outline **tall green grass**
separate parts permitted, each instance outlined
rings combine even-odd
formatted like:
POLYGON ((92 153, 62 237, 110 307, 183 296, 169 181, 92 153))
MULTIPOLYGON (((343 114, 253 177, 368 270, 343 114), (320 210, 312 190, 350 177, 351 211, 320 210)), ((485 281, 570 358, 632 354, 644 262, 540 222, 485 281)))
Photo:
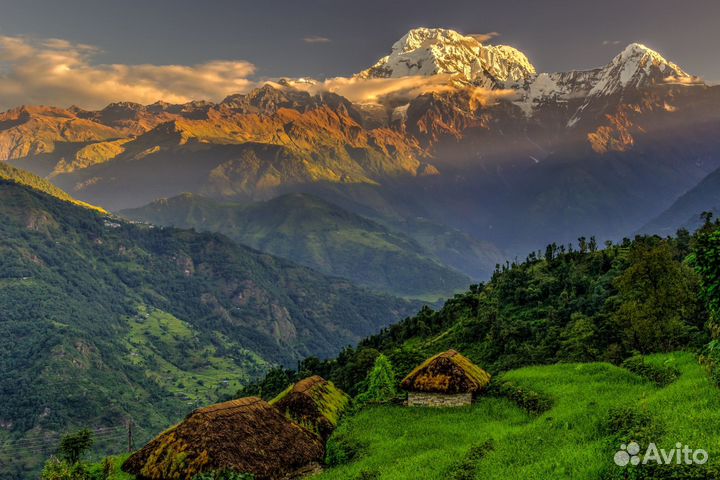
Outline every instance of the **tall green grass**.
POLYGON ((708 451, 711 464, 720 461, 720 392, 709 383, 706 373, 692 354, 676 353, 646 357, 648 363, 677 369, 681 374, 676 381, 662 388, 650 381, 625 370, 606 363, 570 364, 524 368, 506 373, 501 379, 553 397, 553 408, 537 417, 530 416, 508 400, 484 397, 471 407, 456 409, 407 408, 392 406, 370 408, 344 420, 337 433, 349 437, 364 447, 358 459, 348 464, 329 469, 318 478, 322 480, 371 478, 374 473, 379 479, 446 479, 455 476, 458 463, 468 469, 468 452, 492 439, 492 447, 476 460, 468 478, 487 479, 597 479, 623 472, 612 461, 620 439, 607 429, 611 413, 626 408, 644 413, 658 425, 657 438, 651 438, 660 448, 672 449, 677 442, 708 451))

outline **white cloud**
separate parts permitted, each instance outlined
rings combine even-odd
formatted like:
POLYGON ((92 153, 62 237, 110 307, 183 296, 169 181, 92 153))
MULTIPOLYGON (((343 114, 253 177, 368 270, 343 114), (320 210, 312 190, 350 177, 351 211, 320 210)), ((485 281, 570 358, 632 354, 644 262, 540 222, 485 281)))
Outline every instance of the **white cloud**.
POLYGON ((499 32, 492 31, 494 32, 483 33, 473 34, 466 35, 476 39, 479 43, 484 43, 490 40, 499 36, 501 36, 499 32))
MULTIPOLYGON (((248 78, 255 73, 255 65, 244 61, 212 61, 190 66, 179 65, 125 64, 97 64, 92 61, 98 49, 90 45, 69 42, 61 39, 38 39, 16 36, 0 36, 0 109, 6 109, 23 104, 41 104, 59 106, 77 105, 84 108, 101 108, 111 102, 130 101, 146 104, 161 100, 173 103, 202 99, 217 101, 232 93, 244 93, 261 84, 248 78)), ((337 93, 354 102, 375 103, 386 100, 406 101, 424 93, 441 92, 468 91, 472 102, 487 104, 515 95, 515 91, 493 90, 463 86, 450 75, 366 79, 338 77, 319 82, 291 82, 294 87, 308 91, 313 94, 325 91, 337 93)))
POLYGON ((605 46, 610 45, 617 45, 621 44, 621 41, 619 40, 604 40, 601 44, 605 46))
POLYGON ((706 83, 701 77, 693 76, 680 77, 678 76, 669 76, 664 79, 664 83, 668 84, 677 85, 691 86, 700 85, 705 85, 706 83))
POLYGON ((48 104, 60 106, 78 105, 85 108, 98 108, 114 101, 132 101, 142 103, 152 103, 159 100, 171 102, 184 102, 196 99, 218 100, 231 93, 247 91, 256 84, 248 78, 255 72, 254 64, 243 61, 227 61, 217 60, 190 66, 181 65, 123 64, 94 64, 91 59, 99 50, 93 46, 69 42, 61 39, 39 39, 15 36, 0 36, 0 108, 4 109, 23 104, 48 104))
POLYGON ((510 99, 517 96, 517 92, 513 90, 491 90, 483 88, 467 86, 455 81, 454 77, 450 75, 434 75, 432 76, 410 76, 394 78, 373 78, 369 79, 340 77, 332 78, 318 83, 290 82, 293 87, 307 91, 312 94, 327 91, 343 96, 353 102, 366 103, 378 103, 384 100, 391 99, 398 101, 407 101, 420 95, 433 92, 438 93, 468 91, 471 102, 483 105, 493 104, 502 99, 510 99))
POLYGON ((330 43, 331 39, 327 37, 321 36, 309 36, 304 38, 303 39, 304 42, 313 44, 314 43, 330 43))

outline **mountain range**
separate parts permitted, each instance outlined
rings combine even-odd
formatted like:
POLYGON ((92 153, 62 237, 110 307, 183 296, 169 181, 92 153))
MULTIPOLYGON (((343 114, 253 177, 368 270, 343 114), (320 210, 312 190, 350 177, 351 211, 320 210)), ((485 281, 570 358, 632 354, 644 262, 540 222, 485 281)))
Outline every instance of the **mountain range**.
POLYGON ((458 263, 459 270, 475 273, 477 277, 489 276, 497 263, 502 262, 502 254, 483 244, 476 245, 459 233, 441 229, 428 236, 405 233, 343 209, 320 198, 305 194, 288 194, 269 200, 246 205, 228 202, 221 203, 190 193, 169 199, 162 199, 144 207, 118 212, 124 217, 153 224, 220 232, 237 242, 284 258, 288 258, 321 272, 349 279, 355 283, 377 290, 403 296, 414 296, 434 300, 447 297, 466 288, 472 281, 467 275, 447 266, 443 262, 453 263, 450 250, 457 251, 466 263, 465 268, 458 263), (430 238, 444 239, 453 236, 460 238, 459 245, 449 247, 427 242, 430 238), (480 271, 473 271, 473 266, 478 266, 480 271))
POLYGON ((31 106, 19 107, 0 115, 0 159, 47 178, 82 201, 115 211, 190 192, 211 198, 249 203, 292 193, 312 194, 362 216, 391 218, 400 223, 421 218, 493 244, 509 257, 554 241, 571 241, 579 237, 617 238, 638 230, 718 168, 720 87, 708 85, 646 46, 632 43, 602 68, 539 74, 525 54, 509 46, 493 46, 451 30, 423 28, 410 31, 393 45, 388 56, 349 79, 286 79, 268 83, 246 94, 232 94, 217 104, 200 100, 181 105, 116 103, 98 111, 31 106))

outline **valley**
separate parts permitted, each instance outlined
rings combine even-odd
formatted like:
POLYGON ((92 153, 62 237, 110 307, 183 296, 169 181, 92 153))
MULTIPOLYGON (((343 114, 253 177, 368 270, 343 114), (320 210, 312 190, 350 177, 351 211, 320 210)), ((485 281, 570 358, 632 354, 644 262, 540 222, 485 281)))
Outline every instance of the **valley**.
MULTIPOLYGON (((268 21, 251 24, 259 5, 243 5, 200 23, 195 5, 160 1, 140 12, 130 3, 112 14, 125 20, 94 24, 98 6, 87 7, 66 25, 35 26, 49 36, 0 31, 0 210, 0 480, 278 480, 520 479, 720 479, 720 219, 720 85, 703 77, 712 42, 665 41, 661 55, 647 30, 622 24, 629 10, 606 25, 585 21, 587 38, 558 41, 544 12, 513 14, 517 39, 497 32, 461 34, 465 12, 489 14, 499 9, 465 5, 437 18, 458 28, 420 27, 414 13, 440 10, 417 3, 382 33, 396 5, 378 5, 382 18, 332 4, 290 15, 297 5, 282 5, 268 21), (671 449, 680 444, 706 450, 708 462, 644 465, 633 444, 671 449), (204 44, 206 39, 225 35, 237 42, 204 44), (365 18, 365 31, 352 30, 354 18, 365 18), (81 43, 82 35, 99 35, 97 45, 81 43), (286 59, 278 65, 260 64, 275 55, 286 59)), ((648 26, 665 9, 645 9, 648 26)), ((2 13, 21 22, 19 4, 2 13)), ((688 13, 674 7, 673 24, 688 13)))

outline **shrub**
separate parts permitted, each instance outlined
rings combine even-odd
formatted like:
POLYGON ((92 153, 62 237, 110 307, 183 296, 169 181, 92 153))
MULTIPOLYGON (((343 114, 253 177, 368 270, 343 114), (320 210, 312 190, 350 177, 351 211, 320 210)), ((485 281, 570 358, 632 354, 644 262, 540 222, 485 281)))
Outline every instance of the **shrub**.
POLYGON ((335 466, 347 464, 359 458, 366 450, 366 446, 346 433, 337 431, 329 438, 326 447, 325 463, 329 466, 335 466))
POLYGON ((714 385, 720 386, 720 341, 716 340, 711 340, 705 347, 702 353, 699 357, 699 362, 707 371, 714 385))
POLYGON ((635 356, 625 360, 622 364, 622 367, 637 375, 653 382, 660 387, 664 387, 677 380, 680 375, 680 371, 673 367, 667 366, 662 366, 651 364, 646 362, 643 356, 635 356))
POLYGON ((552 398, 525 388, 520 387, 508 381, 498 380, 493 379, 486 389, 486 394, 497 397, 507 398, 529 413, 535 415, 539 415, 549 410, 552 406, 552 398))
POLYGON ((477 464, 481 460, 490 452, 493 450, 493 445, 492 440, 488 440, 488 441, 472 446, 462 459, 450 468, 447 478, 451 480, 474 480, 476 477, 477 464))
POLYGON ((642 447, 647 447, 649 443, 653 442, 657 443, 660 439, 664 430, 663 425, 647 412, 636 408, 628 407, 618 407, 610 410, 605 426, 606 433, 610 435, 612 439, 612 447, 615 448, 622 444, 626 444, 633 441, 637 443, 642 447))
POLYGON ((87 465, 87 470, 90 477, 94 480, 133 480, 135 477, 121 470, 120 465, 128 458, 130 454, 124 454, 126 455, 106 457, 100 462, 87 465))
POLYGON ((41 480, 92 480, 86 468, 82 463, 76 463, 72 464, 56 457, 51 457, 45 464, 40 476, 41 480))

